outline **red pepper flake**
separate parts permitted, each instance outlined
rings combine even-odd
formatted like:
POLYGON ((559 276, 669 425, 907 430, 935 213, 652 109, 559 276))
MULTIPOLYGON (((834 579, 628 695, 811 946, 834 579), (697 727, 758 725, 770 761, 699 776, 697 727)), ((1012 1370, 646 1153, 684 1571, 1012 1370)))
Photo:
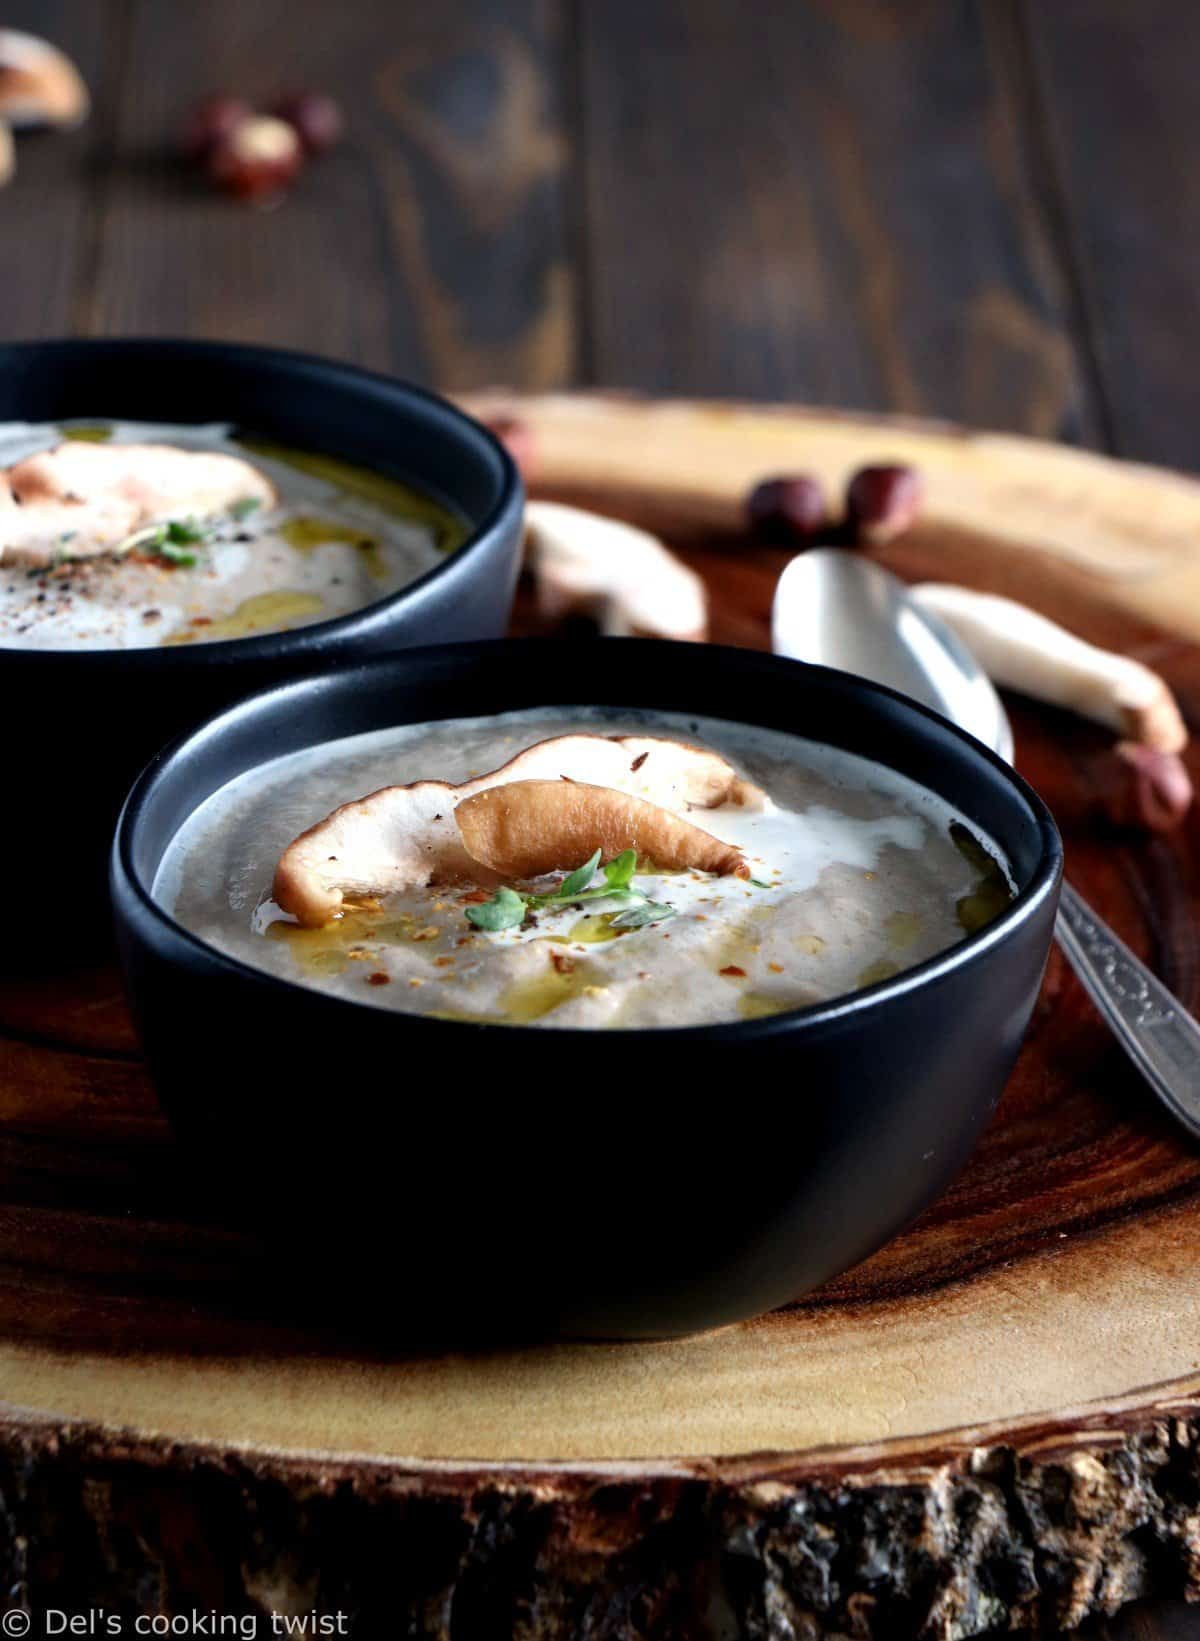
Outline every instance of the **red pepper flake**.
POLYGON ((212 618, 202 616, 192 617, 189 624, 195 627, 204 627, 212 624, 212 618))
POLYGON ((634 759, 630 767, 632 772, 637 772, 645 763, 649 755, 647 750, 634 759))
POLYGON ((435 966, 444 967, 449 966, 453 966, 455 959, 451 956, 445 954, 434 959, 435 966))
POLYGON ((576 961, 565 953, 556 950, 550 953, 551 963, 557 973, 562 974, 569 974, 574 972, 577 967, 576 961))
POLYGON ((491 898, 483 889, 476 889, 461 897, 460 904, 480 904, 485 902, 491 898))
POLYGON ((773 973, 779 974, 784 972, 784 965, 772 962, 768 964, 768 969, 773 973))
POLYGON ((730 965, 722 968, 719 972, 723 976, 738 978, 746 978, 746 971, 742 968, 735 965, 730 965))
POLYGON ((391 979, 390 975, 383 971, 374 971, 366 977, 367 983, 373 986, 379 986, 389 984, 391 979))

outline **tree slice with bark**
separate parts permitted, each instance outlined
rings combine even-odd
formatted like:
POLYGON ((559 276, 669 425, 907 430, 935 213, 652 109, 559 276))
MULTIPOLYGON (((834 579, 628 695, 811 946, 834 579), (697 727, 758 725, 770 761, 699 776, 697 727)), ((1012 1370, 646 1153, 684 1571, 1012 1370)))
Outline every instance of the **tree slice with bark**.
MULTIPOLYGON (((364 1333, 282 1283, 260 1245, 224 1218, 219 1183, 189 1180, 158 1112, 111 974, 0 980, 0 1558, 10 1588, 31 1607, 343 1613, 363 1636, 383 1631, 451 1638, 950 1636, 1073 1624, 1140 1596, 1200 1596, 1200 1157, 1156 1110, 1055 954, 1025 1050, 994 1122, 960 1181, 916 1224, 858 1269, 780 1313, 699 1338, 660 1344, 417 1349, 364 1333)), ((818 414, 583 398, 503 403, 533 428, 544 493, 655 527, 707 582, 716 639, 764 645, 771 592, 787 551, 752 544, 737 522, 754 479, 811 468, 833 489, 855 465, 903 457, 926 473, 927 509, 911 531, 872 552, 912 580, 954 580, 1023 598, 1094 642, 1133 654, 1164 674, 1193 725, 1200 714, 1200 486, 1039 445, 818 414)), ((1098 822, 1113 738, 1097 726, 1011 696, 1020 765, 1061 818, 1073 880, 1193 1008, 1200 997, 1200 831, 1195 814, 1171 834, 1113 833, 1098 822)), ((517 622, 537 631, 540 617, 526 597, 517 622)), ((402 1308, 401 1272, 380 1309, 402 1308)))

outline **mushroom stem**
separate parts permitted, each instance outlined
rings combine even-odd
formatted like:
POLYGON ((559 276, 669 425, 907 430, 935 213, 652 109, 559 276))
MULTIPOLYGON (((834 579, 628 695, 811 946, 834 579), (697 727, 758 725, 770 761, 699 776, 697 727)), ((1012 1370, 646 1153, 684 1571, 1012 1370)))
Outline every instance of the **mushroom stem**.
POLYGON ((1137 660, 1088 644, 1054 622, 1016 601, 952 585, 928 583, 910 589, 917 604, 949 625, 969 647, 992 681, 1081 714, 1115 731, 1123 740, 1137 742, 1164 753, 1178 754, 1187 745, 1188 731, 1172 692, 1161 677, 1137 660))

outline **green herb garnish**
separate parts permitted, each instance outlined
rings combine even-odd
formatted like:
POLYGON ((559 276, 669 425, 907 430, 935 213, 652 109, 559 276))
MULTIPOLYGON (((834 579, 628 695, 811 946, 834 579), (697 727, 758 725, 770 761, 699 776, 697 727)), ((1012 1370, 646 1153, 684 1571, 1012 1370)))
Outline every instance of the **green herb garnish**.
POLYGON ((676 915, 674 908, 667 904, 655 902, 647 899, 617 914, 612 920, 610 927, 617 930, 630 930, 640 928, 666 919, 676 915))
POLYGON ((186 549, 207 539, 207 530, 194 520, 172 520, 142 528, 120 542, 114 550, 119 553, 137 549, 151 556, 158 556, 178 567, 194 567, 197 562, 196 555, 186 549))
POLYGON ((497 932, 506 928, 519 926, 524 920, 526 913, 526 898, 510 888, 502 887, 491 900, 481 904, 469 906, 466 911, 467 919, 476 927, 487 932, 497 932))
POLYGON ((555 893, 557 897, 565 899, 586 890, 600 862, 602 850, 598 847, 589 860, 566 876, 555 893))
POLYGON ((489 901, 466 907, 466 917, 473 926, 489 933, 520 925, 529 911, 602 900, 626 903, 626 909, 614 917, 611 927, 624 930, 638 928, 674 915, 674 908, 652 900, 631 883, 637 868, 636 850, 626 850, 603 868, 604 883, 591 888, 601 857, 601 850, 597 849, 589 860, 566 875, 553 892, 538 894, 502 887, 489 901))
POLYGON ((245 497, 234 502, 229 510, 230 515, 236 522, 242 522, 262 505, 260 497, 245 497))
POLYGON ((155 554, 176 566, 188 568, 196 566, 197 558, 195 553, 174 544, 169 540, 162 543, 157 547, 155 554))
POLYGON ((635 850, 629 849, 620 854, 604 867, 605 878, 611 889, 618 889, 629 887, 635 874, 637 865, 637 855, 635 850))
POLYGON ((186 545, 201 542, 205 539, 206 531, 193 520, 173 520, 166 525, 166 538, 168 542, 178 545, 186 545))
POLYGON ((746 880, 754 887, 761 889, 770 889, 777 886, 752 877, 746 880))

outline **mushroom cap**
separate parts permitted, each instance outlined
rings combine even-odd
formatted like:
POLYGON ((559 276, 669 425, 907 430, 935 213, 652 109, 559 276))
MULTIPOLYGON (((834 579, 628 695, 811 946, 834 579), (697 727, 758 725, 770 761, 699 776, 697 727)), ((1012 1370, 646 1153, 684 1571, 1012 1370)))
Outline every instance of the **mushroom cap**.
POLYGON ((0 472, 0 561, 36 566, 66 558, 92 557, 117 550, 138 527, 175 518, 207 519, 229 509, 236 501, 252 499, 269 507, 278 498, 273 484, 259 470, 241 458, 226 453, 183 449, 168 445, 103 443, 67 440, 52 449, 36 453, 0 472))
POLYGON ((45 126, 69 129, 83 122, 91 108, 86 84, 72 60, 56 47, 40 37, 17 30, 0 28, 0 118, 16 129, 45 126))
POLYGON ((538 500, 526 506, 528 555, 542 614, 554 620, 573 612, 591 613, 608 636, 652 636, 682 640, 703 640, 707 634, 707 597, 701 577, 675 557, 656 536, 627 523, 565 504, 538 500))
POLYGON ((496 875, 468 852, 454 817, 458 806, 477 793, 514 782, 581 783, 625 793, 677 814, 693 808, 710 809, 726 803, 749 808, 763 808, 766 796, 715 752, 668 738, 631 736, 610 737, 587 733, 549 738, 531 746, 495 770, 458 785, 432 780, 388 787, 340 807, 291 842, 280 857, 271 892, 277 904, 305 927, 320 927, 340 914, 345 896, 380 894, 439 881, 490 882, 496 875))

